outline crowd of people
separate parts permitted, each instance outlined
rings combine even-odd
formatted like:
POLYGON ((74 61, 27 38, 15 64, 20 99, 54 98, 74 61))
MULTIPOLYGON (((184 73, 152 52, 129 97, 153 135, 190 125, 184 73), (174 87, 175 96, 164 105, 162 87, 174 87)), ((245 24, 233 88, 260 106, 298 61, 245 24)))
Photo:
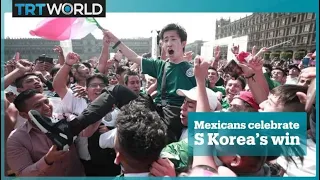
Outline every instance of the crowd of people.
MULTIPOLYGON (((219 46, 216 48, 212 59, 205 59, 199 55, 192 59, 192 52, 185 52, 187 33, 184 28, 177 24, 167 24, 160 33, 161 56, 156 59, 151 58, 149 53, 139 56, 122 42, 109 30, 102 31, 104 35, 101 54, 98 60, 82 60, 80 56, 73 52, 65 54, 60 46, 53 48, 59 57, 56 63, 45 60, 43 55, 36 60, 16 59, 8 61, 5 66, 5 76, 3 80, 5 85, 5 104, 6 146, 5 150, 6 174, 10 176, 110 176, 143 177, 151 176, 162 177, 193 176, 315 176, 316 170, 315 99, 307 97, 315 91, 316 68, 300 66, 296 64, 266 63, 254 47, 246 63, 238 63, 242 74, 232 74, 224 72, 225 61, 220 58, 219 46), (307 120, 308 128, 307 153, 305 157, 263 156, 240 156, 236 153, 229 156, 202 156, 193 156, 188 147, 188 120, 188 112, 212 112, 213 117, 215 113, 230 112, 307 112, 308 116, 307 120), (111 58, 109 49, 111 44, 118 52, 111 58), (311 108, 307 108, 311 102, 311 108)), ((233 46, 232 51, 235 60, 239 60, 239 46, 233 46)), ((312 53, 308 54, 311 60, 316 58, 312 53)))

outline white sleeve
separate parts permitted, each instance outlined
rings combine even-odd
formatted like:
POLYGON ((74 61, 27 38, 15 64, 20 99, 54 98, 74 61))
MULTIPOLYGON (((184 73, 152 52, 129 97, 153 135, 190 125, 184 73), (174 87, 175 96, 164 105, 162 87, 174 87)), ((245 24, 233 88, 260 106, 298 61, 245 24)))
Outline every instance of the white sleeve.
POLYGON ((116 128, 114 129, 113 129, 107 132, 100 135, 99 141, 99 145, 102 149, 109 148, 114 148, 114 142, 117 130, 116 128))
POLYGON ((77 96, 76 98, 73 94, 73 91, 70 89, 68 89, 66 94, 65 95, 63 99, 61 99, 62 105, 62 106, 64 113, 73 113, 73 108, 74 110, 73 103, 75 99, 76 101, 77 96))

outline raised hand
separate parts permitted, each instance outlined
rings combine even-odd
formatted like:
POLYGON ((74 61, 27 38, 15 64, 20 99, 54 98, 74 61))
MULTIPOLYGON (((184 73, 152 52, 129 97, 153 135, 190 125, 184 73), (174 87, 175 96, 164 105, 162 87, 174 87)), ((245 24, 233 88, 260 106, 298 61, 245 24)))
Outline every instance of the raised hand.
POLYGON ((63 50, 61 46, 55 46, 53 49, 53 51, 57 53, 59 56, 63 56, 64 54, 63 55, 63 50))
POLYGON ((106 30, 104 31, 103 32, 104 36, 106 36, 106 37, 109 41, 113 43, 117 43, 119 40, 111 31, 107 30, 106 30))
POLYGON ((20 60, 15 62, 16 68, 18 68, 20 72, 25 73, 34 71, 33 70, 33 68, 32 63, 26 60, 20 60))
POLYGON ((239 54, 239 45, 235 46, 233 43, 231 50, 231 52, 235 55, 239 54))
POLYGON ((197 82, 200 81, 205 81, 206 78, 208 74, 208 69, 211 63, 212 62, 206 61, 205 61, 203 57, 197 56, 194 61, 194 74, 197 81, 197 82))
POLYGON ((66 63, 69 65, 73 65, 79 62, 80 58, 78 54, 71 52, 69 53, 68 54, 66 58, 66 63))
POLYGON ((221 57, 221 53, 219 45, 218 47, 217 45, 214 51, 214 54, 215 58, 214 56, 215 60, 215 61, 219 61, 221 57))

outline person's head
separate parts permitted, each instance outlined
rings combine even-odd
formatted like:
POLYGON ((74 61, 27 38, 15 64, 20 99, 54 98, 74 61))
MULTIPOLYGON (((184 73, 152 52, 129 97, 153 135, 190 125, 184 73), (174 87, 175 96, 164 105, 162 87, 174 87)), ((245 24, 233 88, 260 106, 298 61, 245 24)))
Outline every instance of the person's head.
POLYGON ((240 92, 241 91, 245 89, 246 85, 245 79, 242 77, 240 76, 236 78, 231 77, 226 83, 226 94, 229 95, 233 96, 239 94, 240 92))
POLYGON ((94 75, 90 75, 86 80, 86 85, 88 97, 89 100, 92 101, 96 99, 101 93, 104 88, 108 85, 108 81, 106 77, 105 79, 105 76, 101 74, 92 74, 94 75))
POLYGON ((302 92, 306 94, 307 94, 307 91, 308 87, 301 86, 297 85, 292 85, 286 84, 288 85, 282 85, 275 88, 271 90, 267 100, 263 101, 259 106, 260 106, 260 110, 258 111, 265 112, 305 112, 305 105, 301 103, 299 97, 295 94, 298 92, 302 92))
POLYGON ((81 81, 87 79, 88 76, 89 78, 90 74, 90 70, 85 64, 81 63, 74 66, 75 67, 74 76, 75 77, 77 81, 81 81))
POLYGON ((119 83, 120 84, 118 81, 117 75, 114 73, 110 73, 107 75, 108 79, 110 85, 115 85, 119 83))
POLYGON ((271 73, 272 75, 272 79, 280 83, 280 84, 284 84, 286 81, 286 76, 287 78, 286 71, 284 69, 280 68, 274 68, 271 73))
POLYGON ((125 84, 124 81, 124 76, 127 72, 129 69, 129 67, 127 66, 122 65, 122 66, 117 67, 116 71, 116 75, 118 82, 120 85, 124 85, 125 84))
MULTIPOLYGON (((188 126, 188 112, 194 112, 196 111, 197 99, 197 87, 196 87, 189 90, 185 90, 179 89, 176 91, 179 96, 181 96, 185 97, 185 100, 181 107, 181 110, 180 115, 181 121, 184 126, 188 126)), ((222 108, 217 96, 211 89, 207 88, 206 89, 207 95, 211 111, 214 111, 219 110, 222 108)))
MULTIPOLYGON (((56 66, 52 68, 50 72, 51 78, 52 76, 52 82, 53 80, 60 69, 60 66, 56 66)), ((69 85, 71 83, 70 80, 73 76, 72 72, 70 70, 68 77, 67 85, 69 85)))
POLYGON ((35 90, 41 93, 43 92, 43 84, 41 80, 36 74, 32 73, 27 73, 22 76, 18 78, 15 80, 15 84, 19 93, 23 91, 25 91, 31 89, 35 90))
POLYGON ((272 67, 272 65, 270 64, 263 64, 263 67, 266 73, 271 77, 272 67))
POLYGON ((33 89, 29 89, 20 93, 15 99, 13 103, 19 112, 20 116, 24 118, 29 120, 28 112, 31 110, 35 110, 39 112, 42 116, 50 117, 52 116, 53 108, 49 101, 49 100, 46 96, 41 93, 38 92, 33 89))
POLYGON ((228 110, 231 112, 258 112, 259 108, 259 106, 256 102, 251 92, 247 91, 241 91, 239 95, 234 96, 233 100, 231 101, 230 106, 228 110))
POLYGON ((289 65, 289 75, 292 77, 298 77, 301 71, 297 65, 289 65))
POLYGON ((115 146, 114 148, 116 152, 115 164, 121 164, 125 173, 137 173, 148 172, 151 165, 154 162, 158 159, 162 150, 166 144, 166 133, 167 129, 165 124, 156 111, 156 108, 151 97, 146 98, 141 96, 136 99, 132 101, 128 104, 122 107, 120 113, 118 114, 116 127, 117 131, 115 139, 115 146))
POLYGON ((235 155, 233 156, 218 156, 219 160, 227 167, 232 171, 239 176, 244 175, 244 176, 256 173, 261 170, 266 161, 266 156, 243 156, 235 155))
POLYGON ((162 41, 162 46, 164 50, 165 50, 168 57, 171 61, 178 61, 183 59, 184 51, 185 45, 186 47, 187 38, 187 34, 185 29, 181 26, 177 24, 168 24, 162 29, 159 36, 162 41))
POLYGON ((300 76, 298 77, 298 81, 297 85, 308 87, 309 87, 310 84, 312 80, 312 78, 302 77, 304 76, 300 76))
POLYGON ((132 71, 128 71, 125 75, 124 78, 124 82, 127 87, 131 90, 137 94, 141 93, 140 92, 141 84, 140 77, 138 73, 132 71))
POLYGON ((89 69, 89 74, 93 73, 92 72, 92 64, 88 61, 84 62, 82 64, 89 69))
POLYGON ((216 69, 212 67, 209 67, 208 72, 208 80, 210 84, 215 84, 219 79, 219 75, 216 69))

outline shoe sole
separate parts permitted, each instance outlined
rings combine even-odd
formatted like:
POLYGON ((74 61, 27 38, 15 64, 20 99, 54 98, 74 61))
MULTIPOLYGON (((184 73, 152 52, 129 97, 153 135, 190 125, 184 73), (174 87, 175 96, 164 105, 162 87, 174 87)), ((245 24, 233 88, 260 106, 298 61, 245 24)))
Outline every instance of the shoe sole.
POLYGON ((40 130, 44 133, 48 133, 49 132, 45 127, 41 125, 42 124, 38 122, 31 113, 29 110, 28 114, 30 118, 32 121, 33 122, 35 123, 40 130))

